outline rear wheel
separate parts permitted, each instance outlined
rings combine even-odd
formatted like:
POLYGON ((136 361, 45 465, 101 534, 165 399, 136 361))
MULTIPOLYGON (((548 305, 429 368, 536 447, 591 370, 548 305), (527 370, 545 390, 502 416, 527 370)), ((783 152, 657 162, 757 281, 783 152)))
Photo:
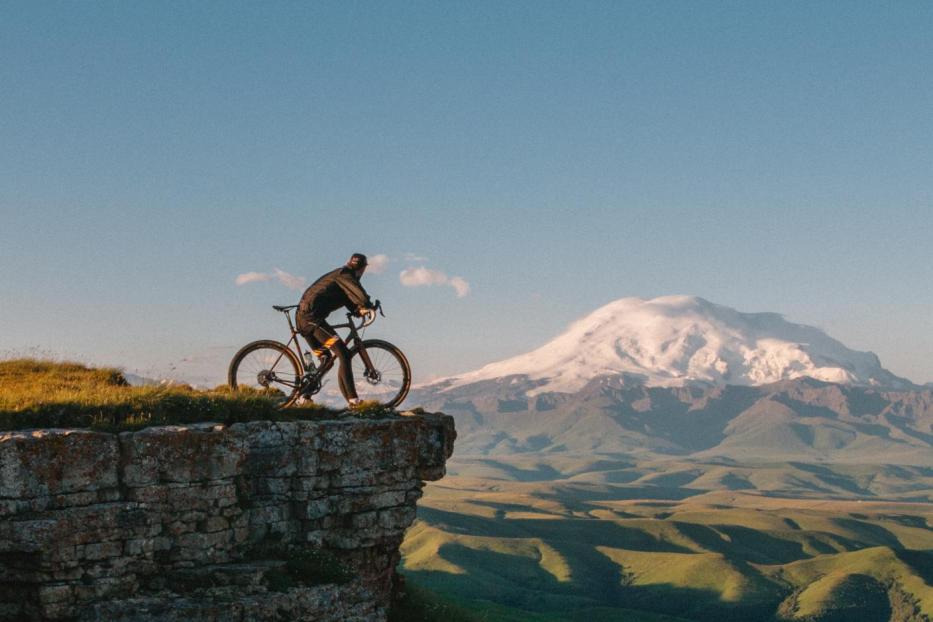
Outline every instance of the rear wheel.
POLYGON ((350 353, 353 378, 358 397, 364 401, 374 401, 389 407, 396 407, 401 404, 407 395, 411 384, 411 374, 409 362, 405 356, 396 346, 381 340, 364 340, 360 347, 354 347, 350 353), (367 366, 361 350, 365 350, 366 356, 372 364, 371 368, 367 366))
POLYGON ((233 356, 228 372, 228 384, 233 390, 263 394, 274 400, 280 409, 291 405, 297 400, 302 376, 301 365, 296 355, 285 345, 275 341, 266 340, 253 342, 245 346, 233 356))

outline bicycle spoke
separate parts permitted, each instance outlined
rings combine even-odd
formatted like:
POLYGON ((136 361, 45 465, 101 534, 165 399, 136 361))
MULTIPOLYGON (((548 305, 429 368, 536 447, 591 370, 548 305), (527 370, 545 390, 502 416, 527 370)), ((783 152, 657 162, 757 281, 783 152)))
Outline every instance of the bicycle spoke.
POLYGON ((284 347, 273 342, 258 342, 246 348, 236 357, 231 367, 229 380, 232 386, 238 390, 253 391, 269 395, 282 404, 289 403, 301 382, 300 371, 292 356, 288 355, 284 347))
POLYGON ((368 369, 363 360, 362 355, 354 356, 352 363, 352 371, 357 392, 359 398, 365 401, 377 401, 383 403, 394 403, 399 397, 401 392, 407 392, 407 368, 403 366, 402 360, 392 351, 381 345, 369 344, 366 348, 366 353, 372 365, 372 369, 368 369), (373 370, 376 374, 369 374, 373 370))

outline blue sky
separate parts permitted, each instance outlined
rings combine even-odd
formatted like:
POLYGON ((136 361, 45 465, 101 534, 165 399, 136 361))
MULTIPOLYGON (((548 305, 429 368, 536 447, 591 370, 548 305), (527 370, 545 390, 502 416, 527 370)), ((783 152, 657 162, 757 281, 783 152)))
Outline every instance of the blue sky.
POLYGON ((295 301, 299 294, 275 280, 235 285, 237 274, 281 270, 311 280, 357 251, 391 258, 383 274, 367 274, 363 284, 385 303, 389 318, 369 331, 399 344, 410 354, 418 379, 460 371, 537 346, 576 318, 617 297, 694 294, 746 311, 779 311, 795 321, 817 325, 853 348, 876 351, 889 369, 919 382, 933 381, 933 265, 930 244, 933 231, 933 5, 928 3, 600 2, 454 3, 6 2, 0 15, 0 354, 33 350, 157 374, 221 377, 231 352, 254 337, 285 337, 283 321, 268 306, 295 301), (398 273, 420 266, 465 279, 471 291, 460 298, 452 286, 404 287, 398 273))

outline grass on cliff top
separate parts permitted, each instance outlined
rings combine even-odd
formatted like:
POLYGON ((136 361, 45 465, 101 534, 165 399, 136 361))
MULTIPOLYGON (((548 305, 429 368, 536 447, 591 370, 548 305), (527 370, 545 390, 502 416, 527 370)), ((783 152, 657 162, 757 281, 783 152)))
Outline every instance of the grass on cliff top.
MULTIPOLYGON (((197 390, 185 385, 130 386, 119 370, 110 368, 90 368, 81 364, 56 362, 30 359, 0 361, 0 431, 41 427, 74 427, 113 430, 135 429, 155 425, 187 424, 210 421, 228 423, 257 420, 327 419, 346 416, 346 412, 315 404, 278 411, 273 401, 260 393, 234 392, 224 386, 208 391, 197 390)), ((355 416, 372 417, 389 413, 376 403, 353 412, 355 416)))

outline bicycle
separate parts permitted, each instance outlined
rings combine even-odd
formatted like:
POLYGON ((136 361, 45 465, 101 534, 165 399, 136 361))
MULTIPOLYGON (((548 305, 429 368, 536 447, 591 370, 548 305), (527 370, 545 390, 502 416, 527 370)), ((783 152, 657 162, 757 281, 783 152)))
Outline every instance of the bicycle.
MULTIPOLYGON (((303 351, 298 337, 299 333, 290 314, 298 305, 281 306, 273 304, 273 309, 286 315, 291 335, 287 345, 273 340, 262 340, 251 342, 239 350, 231 361, 228 372, 228 383, 232 390, 251 390, 265 393, 277 401, 279 409, 293 406, 301 397, 307 399, 321 391, 325 375, 333 368, 336 358, 331 356, 324 359, 319 366, 314 363, 314 353, 303 351)), ((346 341, 349 347, 351 369, 359 398, 364 401, 374 401, 388 407, 395 407, 402 403, 409 391, 411 380, 410 364, 404 354, 391 343, 376 339, 362 339, 361 332, 376 320, 376 309, 382 314, 381 304, 377 299, 375 307, 358 326, 354 321, 354 314, 346 313, 347 323, 332 326, 336 329, 348 328, 349 332, 346 341)))

